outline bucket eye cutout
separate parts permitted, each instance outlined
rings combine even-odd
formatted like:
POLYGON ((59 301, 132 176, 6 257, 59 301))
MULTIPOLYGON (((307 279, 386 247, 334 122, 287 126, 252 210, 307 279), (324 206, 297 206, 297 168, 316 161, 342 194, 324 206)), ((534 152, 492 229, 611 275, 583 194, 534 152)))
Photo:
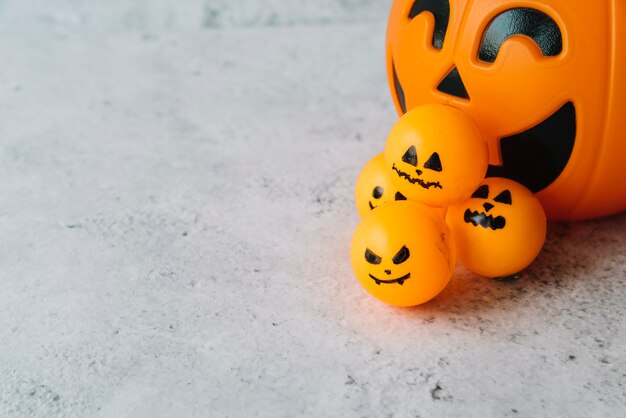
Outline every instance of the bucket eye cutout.
POLYGON ((489 24, 484 32, 478 53, 479 60, 488 63, 494 63, 504 42, 511 37, 518 35, 523 35, 533 40, 538 46, 545 57, 558 56, 562 51, 562 33, 557 23, 550 16, 543 12, 532 8, 514 8, 505 11, 496 16, 489 24))
POLYGON ((412 7, 409 14, 409 19, 412 19, 424 12, 429 12, 434 16, 435 22, 435 26, 432 41, 432 46, 437 49, 442 50, 449 23, 450 13, 450 9, 449 0, 416 0, 412 7))

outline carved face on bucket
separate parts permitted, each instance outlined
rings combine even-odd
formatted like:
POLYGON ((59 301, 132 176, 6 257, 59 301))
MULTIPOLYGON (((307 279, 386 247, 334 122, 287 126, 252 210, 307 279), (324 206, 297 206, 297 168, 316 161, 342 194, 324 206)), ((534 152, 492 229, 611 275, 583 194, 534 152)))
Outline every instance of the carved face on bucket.
POLYGON ((399 201, 388 203, 365 215, 355 231, 351 246, 351 260, 356 277, 364 288, 377 299, 389 304, 399 306, 413 306, 426 302, 441 292, 448 282, 454 269, 456 257, 448 228, 441 216, 432 209, 412 201, 399 201))
POLYGON ((384 164, 384 157, 382 153, 368 162, 359 175, 355 188, 355 201, 358 213, 362 216, 379 206, 385 203, 400 200, 407 200, 398 190, 392 181, 390 175, 387 171, 384 164))
POLYGON ((467 268, 475 273, 490 277, 500 277, 515 274, 527 267, 539 253, 544 243, 546 232, 546 219, 542 206, 534 195, 522 185, 511 180, 503 178, 487 178, 477 189, 470 198, 449 208, 446 218, 456 242, 460 260, 467 268))
POLYGON ((408 198, 435 207, 446 207, 468 197, 484 177, 487 169, 487 147, 475 123, 463 112, 450 106, 434 104, 430 104, 415 108, 401 117, 393 127, 388 137, 385 150, 385 163, 392 180, 402 194, 408 198))
POLYGON ((489 176, 511 178, 523 184, 540 197, 553 219, 575 219, 617 212, 626 208, 626 189, 611 182, 612 178, 626 176, 626 165, 622 164, 626 151, 623 140, 626 119, 620 116, 626 106, 626 3, 622 1, 521 0, 394 0, 387 28, 387 67, 389 84, 398 112, 402 114, 425 103, 450 104, 466 112, 476 121, 489 147, 489 176))

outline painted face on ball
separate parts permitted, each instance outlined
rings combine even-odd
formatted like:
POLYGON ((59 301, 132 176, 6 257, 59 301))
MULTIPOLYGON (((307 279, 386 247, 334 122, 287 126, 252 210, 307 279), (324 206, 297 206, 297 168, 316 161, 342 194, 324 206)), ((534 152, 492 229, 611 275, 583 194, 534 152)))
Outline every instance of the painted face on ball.
POLYGON ((388 137, 385 150, 385 163, 393 181, 401 193, 410 199, 435 207, 445 207, 464 199, 479 185, 487 170, 488 153, 486 145, 478 128, 471 118, 461 111, 451 106, 436 104, 428 104, 411 110, 401 117, 393 127, 388 137))
POLYGON ((546 219, 544 211, 538 200, 528 189, 512 180, 501 178, 487 178, 476 190, 470 198, 449 208, 446 217, 458 247, 460 261, 471 271, 489 277, 500 277, 515 274, 527 267, 535 258, 542 248, 546 232, 546 219))
MULTIPOLYGON (((433 181, 429 181, 426 174, 422 179, 422 174, 427 170, 431 170, 438 174, 443 171, 440 158, 438 152, 433 152, 426 162, 422 167, 423 171, 418 168, 418 158, 416 148, 414 145, 410 145, 409 147, 402 157, 402 161, 415 169, 413 170, 409 168, 406 172, 401 169, 406 167, 399 167, 394 163, 392 163, 392 170, 396 173, 398 177, 407 181, 408 183, 419 186, 427 190, 431 188, 435 188, 444 189, 439 180, 433 181)), ((439 176, 431 172, 430 178, 435 179, 439 176)))
POLYGON ((474 199, 484 200, 482 207, 474 210, 467 208, 464 214, 464 221, 476 227, 481 227, 487 229, 496 230, 505 228, 506 224, 506 218, 496 213, 489 213, 494 209, 498 203, 505 205, 512 205, 512 199, 510 190, 506 189, 500 192, 493 199, 493 203, 488 202, 489 194, 489 185, 483 184, 470 196, 474 199))
POLYGON ((394 184, 391 179, 390 173, 388 173, 384 164, 384 157, 382 153, 368 162, 359 175, 355 188, 355 201, 358 213, 362 216, 379 206, 385 203, 400 200, 406 200, 406 197, 400 193, 394 184))
MULTIPOLYGON (((403 285, 405 281, 411 278, 411 274, 410 271, 396 278, 390 278, 387 276, 377 277, 370 273, 368 273, 369 277, 378 285, 384 284, 386 285, 397 284, 401 286, 403 285)), ((392 263, 397 266, 407 261, 410 256, 410 250, 404 244, 397 253, 391 259, 392 263)), ((364 256, 365 260, 372 265, 378 265, 382 263, 383 259, 368 248, 366 248, 364 256)), ((392 270, 388 270, 384 270, 386 275, 392 274, 392 270)))
POLYGON ((451 241, 449 229, 440 215, 434 210, 416 202, 406 201, 398 201, 385 204, 364 216, 354 234, 351 246, 351 262, 357 278, 366 291, 385 303, 398 306, 413 306, 426 302, 440 293, 447 284, 453 271, 456 259, 456 253, 451 241))

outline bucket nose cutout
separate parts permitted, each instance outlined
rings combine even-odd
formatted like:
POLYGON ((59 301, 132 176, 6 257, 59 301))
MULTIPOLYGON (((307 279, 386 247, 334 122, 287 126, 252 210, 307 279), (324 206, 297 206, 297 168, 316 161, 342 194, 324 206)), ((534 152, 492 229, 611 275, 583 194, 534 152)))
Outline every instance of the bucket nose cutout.
POLYGON ((452 68, 452 69, 440 83, 437 88, 441 92, 455 96, 460 98, 469 100, 469 96, 461 77, 456 66, 452 68))

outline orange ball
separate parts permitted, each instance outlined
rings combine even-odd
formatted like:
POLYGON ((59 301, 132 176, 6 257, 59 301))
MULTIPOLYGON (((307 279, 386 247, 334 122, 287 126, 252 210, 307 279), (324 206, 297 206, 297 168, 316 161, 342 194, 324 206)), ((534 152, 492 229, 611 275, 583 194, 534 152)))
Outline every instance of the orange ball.
POLYGON ((390 176, 385 167, 383 152, 369 161, 358 176, 355 188, 355 201, 358 213, 363 216, 375 208, 385 203, 397 200, 406 200, 406 198, 401 194, 393 183, 390 176))
POLYGON ((458 202, 468 197, 484 178, 488 167, 488 149, 479 129, 472 119, 464 112, 451 106, 436 104, 427 104, 416 108, 403 115, 393 127, 388 137, 385 150, 385 163, 394 183, 402 194, 408 198, 435 207, 444 207, 458 202))
POLYGON ((351 245, 351 261, 355 275, 365 290, 378 299, 388 304, 398 306, 413 306, 427 302, 441 292, 449 282, 455 266, 456 256, 455 250, 448 227, 440 215, 430 208, 415 202, 407 201, 398 201, 385 204, 365 215, 354 233, 351 245))
POLYGON ((540 252, 546 237, 546 216, 543 208, 538 199, 526 188, 517 182, 503 178, 487 178, 470 198, 449 208, 446 216, 446 220, 452 232, 457 248, 459 259, 471 272, 488 277, 503 277, 518 273, 530 265, 540 252))

